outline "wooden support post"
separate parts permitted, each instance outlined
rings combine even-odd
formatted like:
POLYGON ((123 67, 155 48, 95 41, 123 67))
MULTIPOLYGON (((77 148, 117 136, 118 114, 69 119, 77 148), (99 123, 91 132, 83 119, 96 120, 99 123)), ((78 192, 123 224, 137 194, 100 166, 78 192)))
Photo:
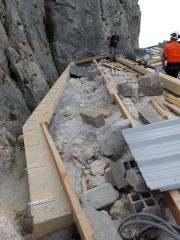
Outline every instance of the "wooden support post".
POLYGON ((159 104, 156 100, 157 99, 151 98, 151 100, 150 101, 155 108, 162 118, 167 119, 168 119, 168 114, 166 112, 159 104))
POLYGON ((72 208, 73 216, 82 240, 95 240, 95 236, 93 231, 89 223, 86 215, 81 206, 74 189, 70 181, 70 178, 67 171, 66 170, 64 165, 54 143, 50 134, 45 124, 42 124, 42 128, 44 132, 45 136, 46 139, 52 154, 58 173, 63 185, 72 208))

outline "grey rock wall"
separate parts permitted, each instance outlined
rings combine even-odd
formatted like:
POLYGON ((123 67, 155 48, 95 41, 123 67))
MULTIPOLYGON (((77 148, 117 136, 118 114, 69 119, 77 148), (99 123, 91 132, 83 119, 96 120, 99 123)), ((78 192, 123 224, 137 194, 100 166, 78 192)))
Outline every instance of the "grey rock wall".
POLYGON ((43 97, 53 83, 57 79, 58 75, 51 53, 49 43, 46 36, 46 31, 44 23, 45 13, 44 0, 1 0, 0 3, 0 126, 0 136, 3 136, 0 141, 0 174, 8 170, 13 162, 14 154, 14 142, 9 141, 9 135, 16 139, 22 130, 22 125, 43 97))
MULTIPOLYGON (((114 31, 118 31, 120 35, 119 53, 125 53, 138 45, 138 39, 140 24, 140 12, 138 4, 138 0, 96 0, 98 1, 88 0, 85 1, 79 0, 74 1, 68 0, 0 0, 0 101, 0 123, 5 129, 3 133, 5 136, 11 134, 16 138, 20 134, 23 124, 30 114, 41 100, 50 87, 70 61, 77 58, 108 51, 108 44, 107 37, 111 35, 114 31)), ((8 162, 8 155, 10 164, 12 162, 13 148, 11 141, 6 141, 4 145, 8 145, 6 156, 0 152, 0 173, 1 171, 1 163, 8 162)), ((0 146, 4 148, 2 140, 0 146)))
POLYGON ((125 54, 133 48, 138 46, 138 39, 140 28, 140 10, 138 4, 138 0, 96 0, 98 1, 88 0, 84 1, 80 0, 73 1, 69 0, 64 1, 60 0, 55 1, 51 0, 49 2, 49 10, 51 19, 54 24, 51 25, 54 30, 52 35, 52 47, 54 59, 59 72, 72 60, 86 55, 97 54, 103 52, 107 52, 108 50, 109 41, 107 41, 107 37, 111 35, 115 30, 120 34, 119 52, 125 54))

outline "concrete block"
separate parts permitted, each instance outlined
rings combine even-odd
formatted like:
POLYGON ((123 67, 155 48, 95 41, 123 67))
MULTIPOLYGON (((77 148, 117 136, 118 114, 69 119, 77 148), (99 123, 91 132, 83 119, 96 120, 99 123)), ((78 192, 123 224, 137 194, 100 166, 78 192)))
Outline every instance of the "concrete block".
POLYGON ((103 114, 102 114, 97 111, 91 109, 85 110, 84 109, 80 111, 80 115, 82 119, 84 122, 92 125, 98 128, 99 127, 105 124, 105 120, 104 119, 103 114))
POLYGON ((88 79, 89 81, 93 81, 96 77, 98 75, 98 71, 88 71, 88 79))
POLYGON ((158 202, 154 196, 150 192, 147 192, 143 193, 136 193, 128 194, 128 198, 131 205, 131 207, 134 213, 149 213, 160 216, 161 214, 161 208, 158 202))
POLYGON ((122 189, 124 187, 128 186, 129 184, 125 178, 124 174, 124 170, 123 166, 121 162, 121 160, 119 160, 117 161, 112 163, 111 166, 112 173, 114 181, 118 189, 122 189))
POLYGON ((162 95, 163 93, 163 87, 161 86, 148 86, 144 87, 140 87, 138 88, 138 92, 139 96, 155 96, 162 95))
POLYGON ((134 97, 135 96, 135 92, 132 86, 131 86, 126 83, 121 83, 123 84, 118 84, 117 87, 117 89, 119 93, 120 94, 124 97, 134 97))
POLYGON ((108 171, 107 173, 105 173, 104 177, 105 175, 105 179, 106 183, 110 183, 114 188, 116 185, 116 184, 113 177, 112 172, 112 170, 108 171))
POLYGON ((162 84, 160 80, 159 81, 159 76, 155 75, 151 75, 153 74, 149 75, 146 75, 140 78, 138 82, 139 86, 142 87, 148 87, 157 86, 161 86, 162 84))
POLYGON ((137 167, 133 167, 135 168, 132 168, 126 171, 126 179, 128 183, 129 183, 131 187, 132 186, 135 191, 140 192, 144 192, 148 191, 148 189, 141 173, 137 167))
POLYGON ((84 192, 81 197, 81 202, 83 207, 87 207, 90 206, 95 208, 96 209, 100 209, 111 204, 117 200, 119 196, 119 192, 114 189, 111 184, 107 183, 104 184, 99 186, 87 191, 88 192, 84 192))
POLYGON ((111 219, 111 218, 107 212, 105 211, 98 211, 95 209, 91 207, 89 207, 84 209, 91 225, 95 233, 96 240, 122 240, 122 239, 119 234, 117 229, 116 229, 115 225, 111 219))

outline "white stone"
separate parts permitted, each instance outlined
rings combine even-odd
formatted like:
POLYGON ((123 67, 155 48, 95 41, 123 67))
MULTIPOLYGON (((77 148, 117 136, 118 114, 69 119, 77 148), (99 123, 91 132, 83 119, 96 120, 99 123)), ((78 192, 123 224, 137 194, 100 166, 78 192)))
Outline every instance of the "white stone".
POLYGON ((104 173, 104 169, 106 166, 106 165, 103 161, 97 160, 95 161, 92 163, 91 162, 90 168, 93 175, 102 174, 104 173))
POLYGON ((92 207, 88 207, 84 209, 86 213, 93 230, 95 234, 96 240, 122 240, 114 224, 109 215, 106 211, 98 211, 92 207))
POLYGON ((64 116, 68 116, 67 117, 72 115, 73 113, 73 112, 70 106, 68 106, 65 108, 64 115, 64 116))
POLYGON ((89 183, 89 184, 91 188, 102 185, 103 184, 106 182, 105 177, 99 174, 95 176, 93 176, 91 177, 89 183))

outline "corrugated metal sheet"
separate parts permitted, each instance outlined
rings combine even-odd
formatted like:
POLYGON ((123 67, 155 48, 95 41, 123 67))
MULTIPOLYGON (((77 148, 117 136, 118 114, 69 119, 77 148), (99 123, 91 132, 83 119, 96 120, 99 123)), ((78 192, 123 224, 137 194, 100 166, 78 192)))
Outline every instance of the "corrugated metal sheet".
POLYGON ((162 191, 180 188, 180 118, 175 120, 165 121, 148 125, 143 126, 131 129, 127 129, 123 130, 123 134, 126 140, 142 174, 145 180, 148 187, 152 190, 158 189, 162 191))

